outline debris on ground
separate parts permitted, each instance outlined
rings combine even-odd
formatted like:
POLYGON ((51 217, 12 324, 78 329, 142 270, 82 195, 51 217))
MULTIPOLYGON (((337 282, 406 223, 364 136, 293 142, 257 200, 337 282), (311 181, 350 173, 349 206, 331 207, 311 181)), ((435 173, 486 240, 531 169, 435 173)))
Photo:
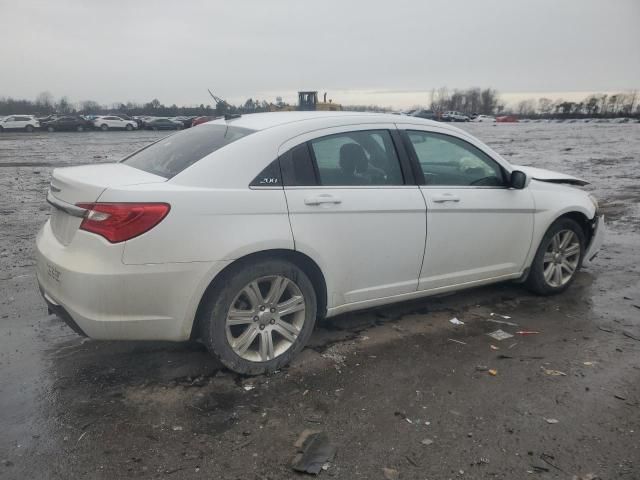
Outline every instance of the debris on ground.
POLYGON ((558 370, 548 369, 544 367, 541 367, 541 368, 546 375, 555 376, 567 376, 567 374, 563 372, 558 370))
POLYGON ((426 438, 421 441, 421 444, 428 446, 434 443, 435 442, 431 439, 426 438))
POLYGON ((467 343, 462 341, 457 340, 449 338, 448 341, 464 345, 467 345, 467 343))
POLYGON ((505 315, 499 314, 491 312, 490 315, 491 316, 497 316, 502 318, 506 320, 512 319, 510 318, 512 317, 505 315))
POLYGON ((613 329, 607 327, 599 326, 598 329, 605 332, 610 333, 615 333, 613 329))
POLYGON ((491 369, 489 370, 488 371, 489 375, 493 376, 497 376, 498 372, 496 369, 491 369))
POLYGON ((626 400, 626 397, 622 395, 618 394, 614 394, 614 398, 624 401, 626 400))
POLYGON ((515 333, 519 335, 530 335, 539 334, 542 332, 536 331, 520 330, 522 331, 516 331, 515 333))
POLYGON ((244 385, 243 388, 246 391, 250 391, 254 389, 255 387, 255 386, 251 384, 246 384, 248 385, 244 385))
POLYGON ((489 370, 489 367, 484 365, 478 365, 475 367, 476 371, 483 372, 485 372, 489 370))
POLYGON ((494 323, 499 324, 511 326, 516 327, 520 326, 516 323, 502 320, 490 319, 486 319, 485 321, 494 323))
POLYGON ((496 346, 492 344, 490 345, 490 349, 495 351, 499 350, 499 347, 496 346))
POLYGON ((405 413, 401 411, 396 411, 395 410, 394 415, 406 421, 411 424, 413 424, 413 421, 407 417, 406 413, 405 413))
POLYGON ((559 422, 560 421, 554 418, 544 418, 545 421, 550 424, 558 424, 559 422))
POLYGON ((293 470, 317 475, 322 470, 328 468, 328 464, 333 461, 336 451, 336 447, 331 444, 326 432, 321 432, 309 430, 304 430, 294 445, 298 449, 298 453, 292 463, 293 470))
POLYGON ((487 334, 489 335, 489 336, 498 341, 501 341, 513 337, 513 335, 500 329, 499 329, 487 334))
POLYGON ((399 471, 395 469, 389 468, 384 467, 382 470, 383 470, 383 474, 385 479, 388 480, 398 480, 399 478, 399 471))
POLYGON ((640 341, 640 336, 634 334, 628 331, 622 331, 623 335, 631 339, 638 341, 640 341))
POLYGON ((583 362, 583 365, 588 366, 592 366, 596 364, 598 362, 590 361, 587 361, 583 362))
POLYGON ((462 321, 455 317, 451 319, 450 318, 449 322, 454 325, 465 325, 465 322, 462 321))

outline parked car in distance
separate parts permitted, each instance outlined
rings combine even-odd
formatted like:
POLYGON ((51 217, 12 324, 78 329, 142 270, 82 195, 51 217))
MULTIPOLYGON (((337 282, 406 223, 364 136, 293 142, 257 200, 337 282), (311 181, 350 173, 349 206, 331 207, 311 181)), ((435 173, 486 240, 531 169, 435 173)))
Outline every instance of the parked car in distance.
POLYGON ((0 132, 7 130, 14 130, 12 131, 20 130, 32 132, 40 127, 39 121, 32 115, 11 115, 0 120, 0 132))
POLYGON ((56 117, 50 120, 41 121, 40 123, 42 128, 50 132, 59 131, 77 131, 81 132, 92 128, 93 126, 91 123, 80 116, 59 116, 61 117, 56 117))
POLYGON ((150 130, 179 130, 183 128, 181 122, 177 122, 167 118, 154 118, 144 123, 144 128, 150 130))
POLYGON ((434 111, 430 110, 421 109, 414 111, 411 115, 411 116, 430 120, 436 120, 438 117, 436 113, 434 111))
POLYGON ((543 169, 513 165, 476 138, 453 126, 413 117, 333 111, 261 113, 217 120, 171 135, 115 163, 54 169, 47 199, 54 211, 36 237, 36 276, 47 305, 79 333, 104 340, 200 340, 230 369, 247 375, 281 369, 300 351, 311 334, 317 318, 508 280, 522 282, 537 295, 559 294, 569 287, 583 264, 588 264, 597 254, 606 228, 594 196, 576 187, 588 183, 572 176, 543 169))
POLYGON ((520 120, 515 116, 511 115, 506 115, 504 116, 500 116, 496 117, 496 122, 503 123, 516 123, 520 120))
POLYGON ((137 123, 133 120, 126 120, 121 118, 117 116, 100 116, 93 120, 93 125, 103 131, 107 131, 111 129, 122 129, 130 131, 137 128, 137 123))
POLYGON ((191 127, 193 127, 213 120, 217 117, 213 116, 201 116, 193 119, 192 122, 191 127))
POLYGON ((474 117, 472 121, 477 122, 488 122, 486 123, 492 122, 496 122, 496 118, 492 116, 488 115, 478 115, 474 117))
POLYGON ((441 116, 441 121, 458 122, 467 122, 471 119, 466 115, 460 112, 454 111, 446 111, 448 112, 444 112, 441 116))

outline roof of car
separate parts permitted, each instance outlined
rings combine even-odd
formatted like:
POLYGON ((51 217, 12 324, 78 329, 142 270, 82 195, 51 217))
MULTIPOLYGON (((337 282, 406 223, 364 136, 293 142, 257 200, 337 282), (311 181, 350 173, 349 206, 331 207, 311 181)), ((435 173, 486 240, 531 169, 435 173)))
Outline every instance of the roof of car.
POLYGON ((255 130, 262 130, 287 124, 299 122, 325 120, 330 124, 333 120, 338 125, 367 122, 376 123, 394 123, 409 122, 455 129, 442 123, 411 116, 400 116, 392 114, 382 113, 340 111, 295 111, 293 112, 276 112, 245 114, 229 120, 219 119, 207 123, 216 124, 225 124, 255 130))

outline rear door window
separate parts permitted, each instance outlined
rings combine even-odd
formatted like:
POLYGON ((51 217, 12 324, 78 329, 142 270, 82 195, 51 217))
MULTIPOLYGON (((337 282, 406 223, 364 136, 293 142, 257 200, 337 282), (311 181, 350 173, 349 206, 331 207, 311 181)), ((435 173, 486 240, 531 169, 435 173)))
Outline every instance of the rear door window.
POLYGON ((403 185, 404 181, 399 160, 390 133, 386 130, 370 130, 368 131, 356 131, 337 134, 315 139, 310 142, 312 155, 315 159, 320 184, 329 186, 382 185, 403 185))
POLYGON ((226 125, 204 125, 197 128, 188 129, 165 138, 141 150, 126 158, 122 162, 132 167, 167 178, 171 178, 206 156, 215 151, 254 132, 254 130, 226 125))

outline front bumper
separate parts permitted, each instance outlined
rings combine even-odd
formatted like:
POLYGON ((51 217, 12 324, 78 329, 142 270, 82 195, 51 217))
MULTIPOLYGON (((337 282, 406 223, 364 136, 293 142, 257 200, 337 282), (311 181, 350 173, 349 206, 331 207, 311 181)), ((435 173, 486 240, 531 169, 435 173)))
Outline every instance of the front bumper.
POLYGON ((589 266, 598 254, 604 240, 606 229, 604 215, 599 215, 594 221, 594 229, 591 241, 584 256, 582 264, 585 266, 589 266))
POLYGON ((95 339, 108 340, 161 340, 180 341, 189 339, 197 305, 211 278, 229 262, 194 262, 159 264, 127 265, 121 262, 122 245, 109 245, 101 237, 81 231, 76 232, 71 244, 66 246, 57 241, 48 221, 38 235, 36 241, 36 276, 41 291, 51 311, 61 317, 77 332, 95 339))

